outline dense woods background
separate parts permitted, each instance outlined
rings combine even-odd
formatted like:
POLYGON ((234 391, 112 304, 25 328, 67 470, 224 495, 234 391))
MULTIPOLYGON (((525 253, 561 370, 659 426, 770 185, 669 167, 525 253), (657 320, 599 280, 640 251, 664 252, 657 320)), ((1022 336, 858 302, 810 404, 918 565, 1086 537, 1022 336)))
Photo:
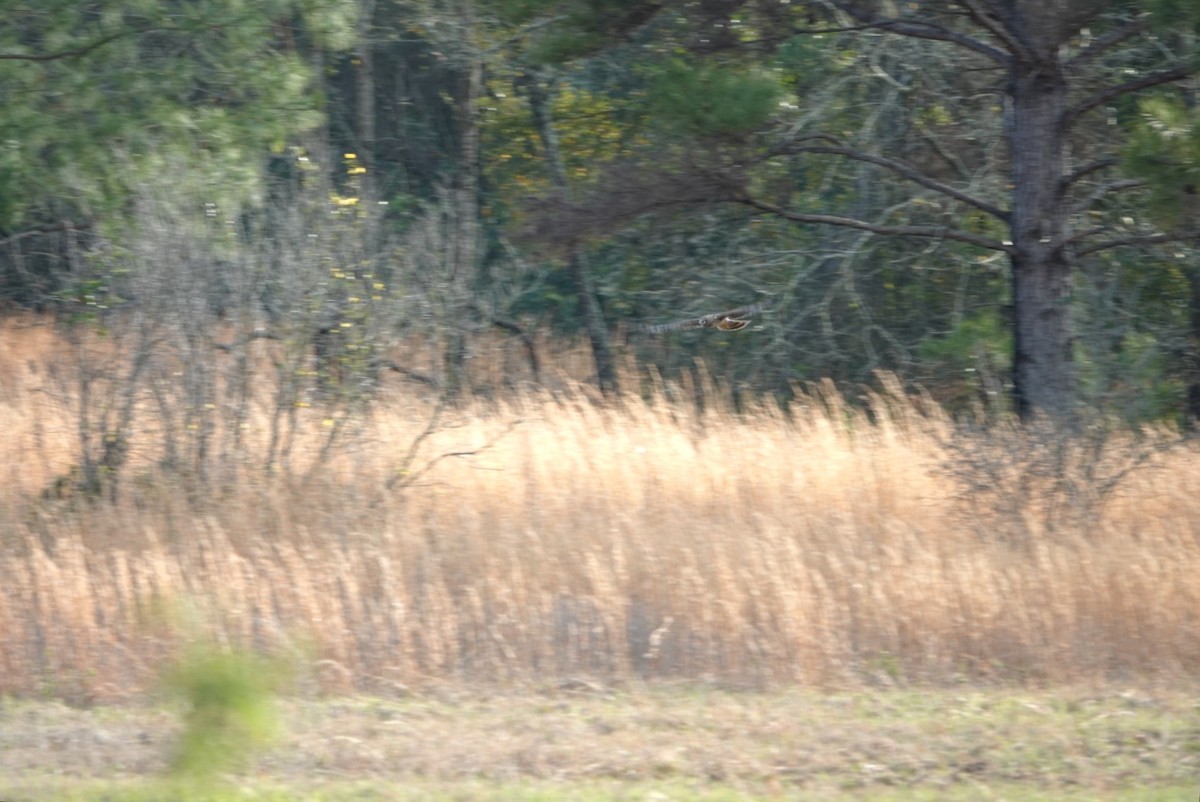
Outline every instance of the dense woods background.
POLYGON ((260 337, 316 352, 315 378, 347 400, 365 400, 385 369, 453 396, 492 389, 478 371, 481 336, 513 338, 526 362, 506 370, 513 383, 539 380, 542 336, 587 339, 599 389, 617 392, 619 365, 632 356, 671 379, 704 365, 735 391, 789 398, 797 384, 827 377, 847 387, 888 369, 959 413, 977 406, 1066 419, 1084 410, 1132 422, 1200 416, 1200 129, 1196 6, 1178 0, 1029 2, 1023 0, 658 2, 635 0, 358 0, 10 2, 0 38, 0 292, 11 307, 52 310, 65 321, 174 321, 187 348, 233 353, 260 337), (771 309, 755 328, 733 338, 700 331, 652 339, 640 327, 755 302, 771 309), (393 350, 416 336, 433 357, 417 365, 393 350))

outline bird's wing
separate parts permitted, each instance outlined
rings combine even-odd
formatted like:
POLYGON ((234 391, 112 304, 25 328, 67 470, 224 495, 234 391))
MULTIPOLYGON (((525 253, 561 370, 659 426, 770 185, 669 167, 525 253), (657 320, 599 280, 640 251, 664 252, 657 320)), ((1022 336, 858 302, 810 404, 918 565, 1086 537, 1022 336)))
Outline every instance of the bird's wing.
POLYGON ((749 318, 765 310, 765 307, 761 304, 753 304, 714 315, 707 316, 705 319, 710 319, 714 322, 723 319, 744 319, 749 318))
POLYGON ((695 318, 686 320, 650 326, 645 329, 649 334, 661 334, 672 331, 702 328, 712 324, 709 322, 705 322, 706 318, 695 318))
POLYGON ((720 321, 727 319, 738 320, 743 320, 764 311, 765 307, 761 304, 753 304, 724 312, 711 314, 697 318, 646 327, 646 331, 651 334, 661 334, 672 331, 712 327, 720 321))

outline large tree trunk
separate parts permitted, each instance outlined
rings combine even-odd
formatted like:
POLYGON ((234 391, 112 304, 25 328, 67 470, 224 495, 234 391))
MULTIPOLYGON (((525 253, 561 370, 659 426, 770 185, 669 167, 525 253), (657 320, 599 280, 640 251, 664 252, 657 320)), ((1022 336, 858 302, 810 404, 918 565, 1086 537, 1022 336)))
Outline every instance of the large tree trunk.
POLYGON ((1068 224, 1063 182, 1065 168, 1067 84, 1056 56, 1052 52, 1033 62, 1015 58, 1009 85, 1011 112, 1009 132, 1013 179, 1012 240, 1015 252, 1011 259, 1014 314, 1014 398, 1017 411, 1024 419, 1039 413, 1057 418, 1069 416, 1075 399, 1076 379, 1073 368, 1070 299, 1072 289, 1071 260, 1066 244, 1068 224))
MULTIPOLYGON (((371 38, 376 0, 359 0, 358 13, 358 27, 355 54, 359 62, 356 73, 356 109, 359 149, 359 159, 368 170, 362 182, 374 181, 374 172, 377 168, 375 157, 376 127, 375 102, 375 79, 373 61, 373 45, 371 38)), ((372 194, 369 199, 375 199, 372 194)))
POLYGON ((1189 308, 1189 331, 1184 358, 1187 383, 1186 424, 1189 429, 1195 430, 1200 423, 1200 266, 1194 266, 1185 272, 1190 287, 1189 308))
POLYGON ((454 192, 454 216, 456 232, 450 256, 450 271, 446 291, 449 298, 443 356, 444 392, 450 401, 458 400, 470 387, 467 363, 466 321, 471 313, 471 286, 478 268, 480 231, 479 210, 479 115, 478 100, 482 91, 483 75, 482 55, 476 39, 473 0, 461 0, 459 10, 463 41, 463 55, 467 61, 457 104, 457 120, 460 139, 459 161, 454 192))
POLYGON ((615 360, 608 331, 601 312, 593 281, 583 253, 576 248, 569 257, 570 276, 578 298, 579 308, 589 339, 597 373, 597 380, 601 391, 607 395, 617 393, 619 389, 615 360))
MULTIPOLYGON (((597 373, 597 380, 601 390, 606 394, 619 392, 615 358, 608 329, 603 318, 595 287, 582 251, 576 246, 569 255, 569 272, 578 301, 580 316, 589 339, 597 373)), ((531 68, 525 74, 523 84, 527 92, 532 114, 551 169, 551 178, 557 190, 565 197, 569 194, 569 185, 550 106, 551 96, 551 81, 531 68)))

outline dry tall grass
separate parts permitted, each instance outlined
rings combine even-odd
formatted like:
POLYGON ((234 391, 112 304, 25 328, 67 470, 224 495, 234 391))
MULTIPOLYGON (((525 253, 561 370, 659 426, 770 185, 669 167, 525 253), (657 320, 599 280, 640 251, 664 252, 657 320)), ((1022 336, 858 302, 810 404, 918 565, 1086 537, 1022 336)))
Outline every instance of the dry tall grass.
MULTIPOLYGON (((739 683, 1031 681, 1194 676, 1200 655, 1200 459, 1181 448, 1130 474, 1095 516, 1047 531, 1024 519, 1019 540, 1003 506, 963 507, 959 477, 945 470, 955 429, 937 410, 891 397, 877 400, 870 414, 850 408, 833 392, 816 393, 789 418, 767 405, 737 414, 717 404, 703 413, 656 397, 605 409, 576 396, 531 395, 452 414, 425 439, 410 472, 452 452, 410 486, 384 489, 429 421, 432 403, 395 389, 354 442, 308 479, 258 476, 207 500, 191 498, 168 479, 135 464, 117 502, 46 499, 39 492, 70 466, 74 435, 69 400, 49 390, 42 361, 60 347, 49 328, 9 329, 0 340, 0 422, 8 480, 0 498, 0 694, 50 693, 82 698, 115 698, 144 690, 184 640, 203 635, 271 651, 294 652, 323 690, 381 690, 450 679, 521 681, 577 676, 709 679, 739 683)), ((304 421, 317 442, 325 420, 304 421)))

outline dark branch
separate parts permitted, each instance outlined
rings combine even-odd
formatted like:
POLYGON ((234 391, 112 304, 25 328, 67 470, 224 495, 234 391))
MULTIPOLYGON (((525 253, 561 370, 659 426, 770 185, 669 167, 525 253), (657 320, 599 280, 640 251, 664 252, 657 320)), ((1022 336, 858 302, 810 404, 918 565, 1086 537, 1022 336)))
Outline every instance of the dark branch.
POLYGON ((1009 31, 1005 28, 1003 24, 993 16, 988 14, 987 10, 979 8, 975 0, 959 0, 959 5, 966 9, 969 16, 981 27, 988 31, 1005 45, 1011 54, 1018 55, 1028 60, 1032 60, 1032 55, 1027 47, 1009 31))
POLYGON ((144 24, 144 27, 133 26, 107 35, 79 47, 52 53, 36 54, 10 53, 0 53, 0 60, 15 60, 35 62, 44 62, 85 56, 106 45, 123 38, 161 32, 192 34, 207 31, 235 28, 256 11, 251 7, 243 17, 219 20, 208 20, 193 26, 183 26, 164 24, 144 24))
POLYGON ((224 343, 214 342, 213 346, 224 353, 232 353, 236 350, 239 350, 252 341, 259 339, 279 340, 281 338, 265 329, 257 328, 241 339, 232 343, 224 343))
POLYGON ((781 41, 785 41, 795 35, 814 35, 864 31, 869 30, 875 30, 880 27, 880 23, 868 22, 856 25, 838 26, 815 28, 804 28, 800 27, 784 29, 784 33, 747 41, 748 45, 763 42, 771 43, 781 41))
POLYGON ((1097 171, 1115 166, 1120 162, 1116 158, 1108 157, 1091 162, 1081 166, 1060 180, 1060 190, 1065 192, 1071 185, 1090 174, 1097 171))
POLYGON ((1156 244, 1194 240, 1200 240, 1200 233, 1193 229, 1189 229, 1146 235, 1136 235, 1099 242, 1088 246, 1076 249, 1075 254, 1077 258, 1108 249, 1133 245, 1156 244))
POLYGON ((1169 70, 1153 73, 1125 83, 1109 87, 1094 94, 1067 110, 1063 118, 1068 123, 1090 110, 1121 96, 1151 87, 1173 82, 1189 77, 1197 69, 1191 65, 1180 65, 1169 70))
POLYGON ((540 375, 540 363, 534 341, 531 335, 517 323, 488 314, 479 304, 472 302, 467 305, 471 310, 488 320, 493 326, 516 336, 520 339, 526 351, 530 364, 530 369, 536 381, 540 375))
POLYGON ((866 22, 856 25, 838 26, 814 28, 788 28, 785 33, 744 42, 744 44, 777 43, 798 35, 816 35, 881 30, 907 36, 952 42, 976 52, 980 52, 1002 65, 1007 64, 1008 56, 1002 51, 972 38, 929 23, 919 23, 905 22, 889 19, 866 22), (895 30, 898 25, 914 27, 919 25, 922 29, 920 33, 908 30, 895 30))
POLYGON ((663 162, 657 167, 648 162, 640 161, 616 165, 608 169, 597 186, 592 189, 584 203, 568 202, 561 193, 529 199, 525 225, 518 236, 531 244, 551 244, 558 248, 569 248, 591 236, 616 230, 644 214, 668 212, 714 203, 729 202, 741 196, 746 178, 735 170, 705 168, 694 163, 674 172, 663 162))
POLYGON ((1102 198, 1110 193, 1143 186, 1147 182, 1136 179, 1123 179, 1110 182, 1100 186, 1072 206, 1071 213, 1079 213, 1085 211, 1102 198))
POLYGON ((919 22, 899 20, 894 18, 872 19, 855 5, 844 0, 837 0, 836 7, 850 16, 863 22, 865 26, 909 37, 949 42, 983 55, 1000 64, 1007 65, 1012 58, 1007 53, 982 41, 929 22, 919 22))
POLYGON ((831 215, 799 213, 756 199, 745 197, 736 200, 742 204, 796 223, 830 225, 866 231, 877 235, 952 240, 1011 254, 1015 252, 1013 247, 997 240, 957 230, 949 227, 927 226, 902 226, 880 225, 853 218, 831 215))
POLYGON ((414 471, 409 470, 423 441, 435 433, 440 423, 440 417, 445 404, 444 399, 440 399, 426 427, 410 444, 410 448, 400 468, 385 484, 386 490, 404 489, 413 485, 445 459, 476 456, 491 449, 523 422, 522 418, 510 421, 504 429, 475 449, 444 452, 430 459, 420 468, 414 471))
POLYGON ((920 185, 974 207, 991 215, 1004 222, 1010 222, 1010 213, 988 202, 964 193, 925 175, 915 168, 900 161, 844 147, 824 146, 804 146, 790 151, 796 153, 811 153, 842 156, 850 159, 869 163, 884 167, 920 185))
POLYGON ((44 62, 84 56, 116 40, 130 36, 134 36, 169 29, 156 27, 149 28, 133 28, 119 31, 101 38, 86 45, 74 49, 44 54, 32 54, 0 53, 0 60, 16 60, 36 62, 44 62))
POLYGON ((409 369, 390 360, 383 363, 384 367, 405 377, 421 383, 435 389, 440 389, 440 384, 438 380, 426 374, 409 369))
POLYGON ((1144 13, 1134 20, 1098 38, 1066 62, 1066 67, 1070 69, 1091 59, 1110 49, 1116 45, 1142 32, 1145 28, 1149 13, 1144 13))
POLYGON ((904 36, 950 42, 983 55, 1000 64, 1007 65, 1011 57, 1003 51, 970 37, 927 23, 915 23, 896 20, 889 20, 876 25, 881 29, 904 36))
POLYGON ((567 18, 561 14, 533 21, 519 28, 515 32, 493 45, 482 51, 485 55, 491 55, 515 44, 525 37, 541 28, 561 22, 567 18))
POLYGON ((51 225, 36 226, 26 230, 0 239, 0 246, 8 245, 23 239, 39 235, 67 231, 85 230, 92 227, 93 223, 89 222, 74 223, 66 221, 51 225))

